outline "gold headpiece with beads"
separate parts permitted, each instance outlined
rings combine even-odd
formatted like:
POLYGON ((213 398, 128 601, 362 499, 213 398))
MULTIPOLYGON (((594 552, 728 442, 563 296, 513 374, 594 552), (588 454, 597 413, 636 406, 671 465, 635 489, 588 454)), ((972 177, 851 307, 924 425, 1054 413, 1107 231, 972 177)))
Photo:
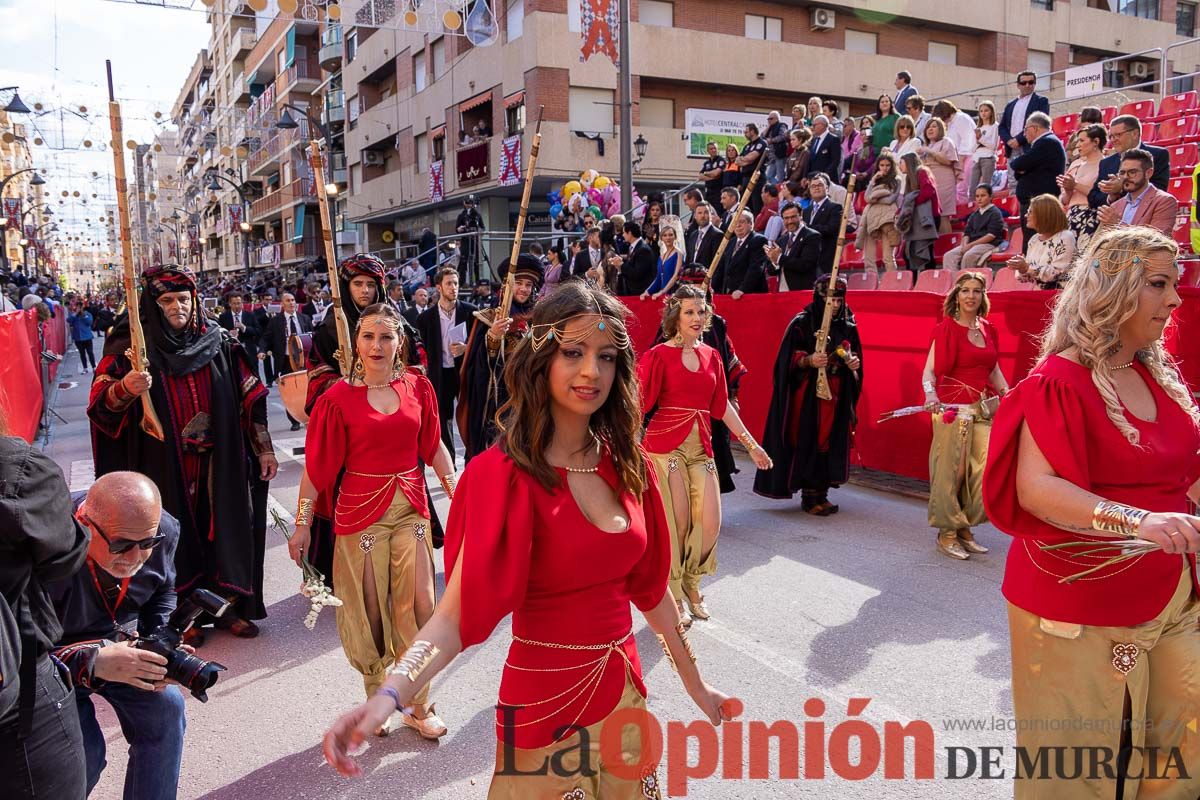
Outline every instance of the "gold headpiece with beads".
POLYGON ((1096 252, 1091 262, 1091 266, 1109 276, 1115 276, 1128 267, 1139 265, 1142 261, 1140 250, 1124 249, 1113 249, 1096 252))
POLYGON ((621 349, 631 349, 631 342, 619 319, 604 313, 597 299, 595 311, 585 311, 552 323, 544 323, 532 326, 530 330, 531 347, 536 354, 549 341, 556 341, 560 347, 576 344, 588 338, 592 332, 591 326, 583 326, 575 333, 568 335, 565 330, 571 321, 585 317, 598 317, 595 329, 606 333, 613 345, 621 349))

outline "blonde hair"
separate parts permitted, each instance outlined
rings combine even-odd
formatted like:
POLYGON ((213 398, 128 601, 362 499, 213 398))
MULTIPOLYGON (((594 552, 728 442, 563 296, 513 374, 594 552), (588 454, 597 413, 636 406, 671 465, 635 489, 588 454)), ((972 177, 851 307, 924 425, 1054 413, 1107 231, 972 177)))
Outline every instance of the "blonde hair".
MULTIPOLYGON (((1119 327, 1137 312, 1140 294, 1145 284, 1147 255, 1162 253, 1174 260, 1178 255, 1178 245, 1157 230, 1143 226, 1123 226, 1098 233, 1071 273, 1071 278, 1056 300, 1051 321, 1043 335, 1041 357, 1045 358, 1075 347, 1079 363, 1091 370, 1093 382, 1105 404, 1108 418, 1131 444, 1139 444, 1139 433, 1124 415, 1107 359, 1121 347, 1119 327)), ((1155 381, 1187 414, 1195 424, 1200 425, 1200 412, 1190 392, 1181 379, 1174 361, 1166 351, 1161 338, 1136 352, 1135 358, 1145 366, 1155 381)))
POLYGON ((661 241, 661 233, 663 229, 669 228, 675 235, 675 239, 673 250, 678 253, 682 260, 686 255, 683 229, 680 218, 676 215, 666 215, 660 218, 659 223, 660 238, 659 243, 660 257, 665 260, 670 257, 671 252, 667 250, 665 243, 661 241))
POLYGON ((982 299, 977 314, 980 318, 986 317, 990 309, 990 302, 987 291, 987 281, 982 273, 975 271, 964 270, 957 275, 953 286, 944 299, 944 312, 947 317, 957 319, 959 310, 958 305, 958 297, 961 290, 967 281, 973 280, 979 283, 982 290, 982 299))
POLYGON ((1045 239, 1051 237, 1068 228, 1068 220, 1059 198, 1050 194, 1042 194, 1031 199, 1028 208, 1026 222, 1029 227, 1037 232, 1045 239))
POLYGON ((988 123, 983 123, 982 118, 982 114, 979 115, 979 124, 996 124, 997 120, 995 106, 989 99, 979 102, 978 111, 982 111, 985 107, 989 110, 990 116, 988 123))

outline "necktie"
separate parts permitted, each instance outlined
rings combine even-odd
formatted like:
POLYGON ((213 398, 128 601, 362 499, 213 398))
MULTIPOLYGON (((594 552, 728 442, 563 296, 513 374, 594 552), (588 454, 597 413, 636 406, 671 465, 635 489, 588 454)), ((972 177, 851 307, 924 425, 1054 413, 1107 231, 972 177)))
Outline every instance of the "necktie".
POLYGON ((289 315, 286 317, 287 323, 287 331, 289 339, 295 333, 293 316, 289 315))
POLYGON ((785 252, 790 254, 790 252, 794 244, 796 235, 794 232, 789 235, 785 252))

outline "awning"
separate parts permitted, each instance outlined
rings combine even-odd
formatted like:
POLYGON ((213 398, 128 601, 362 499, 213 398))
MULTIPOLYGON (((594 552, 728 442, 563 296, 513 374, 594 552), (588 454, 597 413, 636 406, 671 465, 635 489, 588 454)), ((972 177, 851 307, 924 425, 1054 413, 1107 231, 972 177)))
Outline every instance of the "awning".
POLYGON ((430 134, 431 140, 435 140, 444 137, 446 133, 446 125, 442 124, 433 129, 430 134))
POLYGON ((472 109, 491 101, 493 93, 489 90, 459 104, 459 111, 464 112, 472 109))
POLYGON ((504 107, 507 109, 523 104, 525 99, 525 92, 523 89, 504 97, 504 107))

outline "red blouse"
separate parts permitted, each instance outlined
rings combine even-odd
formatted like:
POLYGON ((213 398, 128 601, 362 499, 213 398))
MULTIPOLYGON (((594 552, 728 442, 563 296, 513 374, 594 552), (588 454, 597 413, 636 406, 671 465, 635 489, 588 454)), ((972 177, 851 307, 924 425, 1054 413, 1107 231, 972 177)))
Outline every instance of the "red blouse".
POLYGON ((322 493, 330 491, 344 470, 333 514, 334 533, 344 535, 360 532, 381 518, 389 506, 398 485, 418 515, 429 517, 423 473, 417 459, 430 464, 441 440, 436 396, 428 379, 412 370, 407 370, 390 384, 400 398, 400 408, 391 415, 379 412, 367 401, 368 389, 340 380, 321 395, 313 409, 306 436, 306 468, 313 485, 322 493))
POLYGON ((683 443, 691 431, 694 423, 699 423, 701 439, 706 455, 712 457, 711 419, 725 416, 728 402, 728 390, 721 356, 715 349, 703 343, 696 343, 695 352, 701 365, 695 373, 683 365, 683 349, 663 343, 645 352, 639 359, 638 370, 642 408, 647 411, 657 407, 646 432, 643 443, 647 450, 654 453, 668 453, 683 443))
MULTIPOLYGON (((470 461, 459 482, 446 524, 445 556, 447 580, 461 568, 460 637, 464 648, 483 642, 506 615, 513 613, 513 638, 502 676, 497 714, 497 737, 521 748, 536 748, 551 744, 561 726, 594 724, 613 711, 623 693, 627 666, 642 696, 646 694, 632 628, 630 601, 645 612, 656 607, 666 593, 670 559, 670 535, 653 468, 646 466, 647 488, 640 498, 622 492, 620 500, 631 525, 623 534, 601 531, 583 515, 566 483, 567 472, 558 469, 561 485, 550 491, 516 465, 495 445, 470 461)), ((598 474, 615 490, 618 485, 614 464, 604 457, 598 474)))
POLYGON ((1024 422, 1057 475, 1101 497, 1156 512, 1187 512, 1187 490, 1200 474, 1200 432, 1185 412, 1158 385, 1139 361, 1134 367, 1152 391, 1157 407, 1157 422, 1146 422, 1126 413, 1126 417, 1140 434, 1140 446, 1131 445, 1106 416, 1105 406, 1087 368, 1059 356, 1049 356, 1005 397, 993 422, 984 481, 984 497, 989 519, 1000 529, 1017 538, 1009 550, 1003 587, 1004 596, 1013 604, 1032 613, 1055 620, 1097 626, 1133 626, 1153 619, 1166 606, 1177 586, 1181 570, 1189 566, 1195 575, 1195 555, 1184 558, 1158 551, 1107 568, 1070 583, 1060 583, 1060 578, 1084 571, 1108 557, 1039 551, 1039 544, 1077 539, 1111 541, 1111 537, 1069 533, 1043 521, 1021 508, 1015 491, 1020 429, 1024 422))
POLYGON ((983 318, 978 319, 979 328, 984 337, 985 345, 981 349, 969 340, 969 329, 947 316, 933 331, 932 340, 934 347, 934 373, 937 380, 937 393, 939 400, 945 403, 972 403, 989 393, 989 379, 998 362, 999 354, 998 336, 994 327, 983 318))

